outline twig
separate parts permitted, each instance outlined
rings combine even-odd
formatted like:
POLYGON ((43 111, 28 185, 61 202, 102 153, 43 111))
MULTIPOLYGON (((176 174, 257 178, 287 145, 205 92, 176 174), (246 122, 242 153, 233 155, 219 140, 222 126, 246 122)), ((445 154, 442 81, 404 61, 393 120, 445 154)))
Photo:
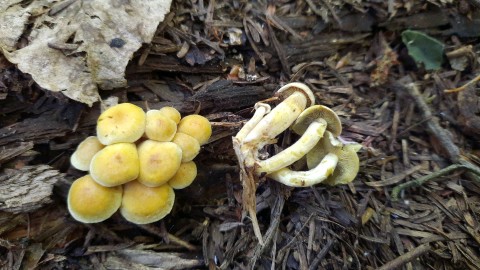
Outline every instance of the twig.
POLYGON ((465 84, 459 87, 451 89, 448 89, 444 90, 444 93, 453 93, 460 92, 464 90, 471 85, 479 81, 480 81, 480 74, 465 84))
POLYGON ((376 269, 379 270, 387 270, 399 268, 399 267, 404 265, 407 263, 412 261, 418 257, 431 250, 431 248, 429 244, 423 244, 406 253, 400 256, 378 268, 376 269))
POLYGON ((149 224, 144 224, 146 225, 136 225, 140 228, 146 231, 162 238, 166 238, 172 242, 187 249, 188 250, 193 251, 197 250, 197 248, 191 244, 167 232, 166 231, 166 236, 164 232, 163 232, 158 228, 153 225, 149 224))
POLYGON ((453 141, 450 137, 446 130, 441 127, 437 118, 433 116, 428 106, 418 88, 415 83, 409 83, 406 87, 398 83, 397 82, 396 87, 407 91, 413 98, 416 105, 420 112, 422 119, 431 119, 425 123, 427 128, 427 132, 438 139, 441 145, 447 153, 449 158, 452 162, 457 163, 460 159, 460 151, 453 141))
POLYGON ((422 185, 426 182, 442 176, 459 169, 466 169, 470 171, 475 174, 480 176, 480 171, 478 168, 464 164, 453 164, 449 166, 425 176, 396 186, 397 187, 393 188, 391 196, 393 201, 397 201, 398 199, 399 193, 403 190, 408 188, 417 187, 422 185))
POLYGON ((439 171, 426 176, 400 185, 394 188, 392 192, 392 199, 398 199, 398 195, 401 190, 414 186, 418 186, 430 180, 438 177, 458 168, 464 168, 468 170, 467 177, 473 181, 480 182, 480 168, 461 157, 459 148, 455 144, 445 129, 440 126, 438 118, 434 117, 415 83, 409 83, 406 87, 397 82, 392 86, 401 92, 408 92, 413 99, 423 119, 428 119, 425 123, 428 133, 432 136, 436 137, 447 154, 449 159, 453 164, 439 171))

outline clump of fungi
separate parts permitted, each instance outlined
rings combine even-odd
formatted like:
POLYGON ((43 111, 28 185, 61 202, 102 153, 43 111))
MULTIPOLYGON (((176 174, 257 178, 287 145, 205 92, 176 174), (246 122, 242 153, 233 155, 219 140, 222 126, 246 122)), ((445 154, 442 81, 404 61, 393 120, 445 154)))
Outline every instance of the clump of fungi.
POLYGON ((145 224, 155 222, 169 214, 173 207, 175 196, 174 189, 182 189, 188 187, 194 180, 197 174, 197 168, 193 159, 198 155, 201 146, 207 142, 212 133, 211 124, 205 117, 198 115, 190 115, 183 118, 174 107, 165 107, 158 110, 150 110, 146 113, 139 107, 129 103, 122 103, 106 110, 99 117, 97 123, 97 136, 91 136, 81 142, 71 157, 71 165, 77 169, 90 173, 74 181, 69 190, 67 202, 70 214, 77 220, 84 223, 94 223, 106 220, 118 210, 125 219, 136 224, 145 224))
POLYGON ((343 143, 338 138, 342 130, 341 122, 334 111, 322 105, 315 105, 315 97, 309 87, 301 83, 291 83, 282 87, 276 92, 276 96, 281 102, 273 109, 266 103, 258 102, 255 106, 255 112, 251 119, 246 123, 233 139, 233 144, 240 168, 240 176, 243 187, 243 197, 244 209, 250 214, 255 234, 261 243, 262 238, 256 217, 255 191, 260 179, 269 178, 291 187, 306 187, 322 183, 332 185, 347 184, 354 180, 359 170, 359 160, 357 154, 362 145, 355 143, 343 143), (276 138, 289 129, 298 136, 298 140, 280 152, 266 159, 260 159, 259 154, 264 147, 276 142, 276 138), (289 167, 303 158, 306 159, 307 169, 299 172, 289 167))

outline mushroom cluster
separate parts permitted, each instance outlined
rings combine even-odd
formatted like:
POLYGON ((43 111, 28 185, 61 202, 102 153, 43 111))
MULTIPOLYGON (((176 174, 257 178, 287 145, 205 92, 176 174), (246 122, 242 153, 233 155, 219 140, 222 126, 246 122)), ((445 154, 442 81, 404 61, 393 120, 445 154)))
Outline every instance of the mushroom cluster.
POLYGON ((244 190, 243 195, 244 206, 251 216, 257 236, 261 241, 259 229, 255 225, 256 221, 255 212, 255 191, 260 177, 265 175, 269 178, 293 187, 304 187, 324 183, 331 185, 347 184, 353 180, 359 171, 359 160, 356 152, 362 147, 356 143, 344 143, 338 139, 342 131, 341 122, 335 112, 323 105, 315 105, 315 97, 309 87, 301 83, 291 83, 281 87, 275 94, 281 102, 273 109, 266 103, 258 102, 255 106, 255 112, 253 116, 242 128, 233 139, 233 145, 240 167, 240 174, 244 190), (260 151, 267 145, 275 143, 277 137, 289 129, 298 136, 298 140, 280 152, 266 159, 260 159, 260 151), (301 171, 296 171, 290 168, 292 164, 306 160, 308 169, 301 171))
POLYGON ((174 189, 181 189, 189 186, 194 180, 197 174, 197 168, 193 159, 198 155, 201 146, 207 142, 212 133, 211 124, 205 117, 198 115, 189 115, 182 118, 179 112, 174 107, 164 107, 159 110, 150 110, 146 113, 139 107, 129 103, 122 103, 106 110, 99 116, 96 129, 98 136, 90 136, 80 143, 71 157, 71 165, 77 169, 90 173, 74 181, 70 188, 67 201, 69 212, 75 219, 84 223, 100 222, 110 217, 119 209, 121 214, 126 220, 138 224, 152 223, 165 217, 172 209, 175 196, 174 189))

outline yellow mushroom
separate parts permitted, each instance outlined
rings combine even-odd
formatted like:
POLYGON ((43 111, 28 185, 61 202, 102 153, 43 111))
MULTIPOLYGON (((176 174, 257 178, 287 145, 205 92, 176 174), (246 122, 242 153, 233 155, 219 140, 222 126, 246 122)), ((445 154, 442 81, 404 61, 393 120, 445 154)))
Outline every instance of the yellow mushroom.
POLYGON ((102 144, 107 145, 123 142, 128 142, 132 143, 136 141, 144 134, 146 119, 144 111, 139 107, 130 103, 123 103, 112 107, 103 112, 99 117, 97 123, 97 137, 102 144))
POLYGON ((146 114, 146 124, 145 131, 146 137, 152 140, 163 142, 167 142, 172 140, 177 130, 177 123, 173 120, 167 116, 163 114, 160 110, 149 110, 146 114))
POLYGON ((90 174, 95 181, 104 186, 110 187, 120 185, 136 179, 138 177, 140 168, 139 163, 139 158, 135 144, 131 143, 115 143, 117 144, 108 145, 96 154, 92 159, 90 166, 90 174))
POLYGON ((180 132, 177 132, 173 138, 172 142, 176 144, 181 148, 182 152, 182 162, 187 162, 192 160, 197 156, 200 151, 200 145, 196 139, 191 136, 188 135, 180 132))
POLYGON ((173 188, 166 184, 156 187, 148 187, 137 181, 133 181, 125 184, 122 202, 120 209, 121 215, 127 220, 133 223, 140 224, 146 224, 155 222, 163 218, 172 211, 174 203, 175 195, 173 188))
POLYGON ((167 107, 161 107, 163 108, 159 109, 160 113, 161 113, 172 120, 177 124, 179 123, 181 119, 181 115, 179 111, 173 107, 165 106, 167 107))
POLYGON ((82 171, 88 171, 89 169, 91 160, 96 153, 105 147, 103 144, 101 144, 97 137, 93 136, 89 136, 80 143, 72 155, 70 159, 71 165, 75 168, 82 171))
POLYGON ((189 161, 191 162, 182 163, 179 168, 175 175, 168 181, 168 183, 172 188, 177 189, 182 189, 187 187, 191 185, 197 175, 197 167, 194 161, 189 161))
POLYGON ((208 119, 200 115, 194 115, 189 115, 181 119, 178 125, 177 132, 184 133, 193 137, 198 141, 200 145, 204 145, 210 137, 212 133, 211 123, 208 120, 208 119))
POLYGON ((164 184, 168 182, 168 180, 174 176, 180 166, 182 158, 182 150, 178 145, 172 142, 159 142, 151 140, 145 140, 138 147, 138 151, 140 166, 140 171, 138 177, 138 181, 147 186, 152 187, 156 187, 164 184))
POLYGON ((67 199, 68 209, 72 217, 78 221, 85 223, 94 223, 103 221, 109 218, 117 211, 121 204, 122 198, 122 186, 112 187, 104 187, 93 180, 89 174, 74 181, 70 188, 67 199))

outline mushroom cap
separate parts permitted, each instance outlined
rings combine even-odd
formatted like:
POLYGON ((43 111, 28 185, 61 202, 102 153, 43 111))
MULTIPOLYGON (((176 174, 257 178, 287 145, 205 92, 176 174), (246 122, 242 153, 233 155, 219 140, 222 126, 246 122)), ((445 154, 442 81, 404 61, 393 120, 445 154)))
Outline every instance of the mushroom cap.
POLYGON ((322 105, 313 105, 302 112, 292 126, 293 131, 298 134, 303 134, 310 124, 314 121, 319 118, 324 119, 327 123, 327 130, 333 133, 334 136, 338 136, 342 133, 342 128, 341 121, 338 116, 334 111, 327 107, 322 105))
POLYGON ((208 119, 200 115, 192 114, 194 115, 188 115, 181 119, 178 125, 177 132, 184 133, 193 137, 198 141, 200 145, 206 144, 212 133, 212 129, 211 124, 208 119))
POLYGON ((103 221, 109 218, 117 211, 121 204, 122 198, 122 186, 112 187, 105 187, 96 183, 90 175, 86 175, 80 178, 79 178, 73 182, 68 193, 67 202, 69 211, 72 217, 76 220, 85 223, 94 223, 103 221))
POLYGON ((328 153, 332 153, 336 154, 339 153, 342 147, 342 143, 337 139, 335 137, 331 132, 325 131, 324 135, 316 145, 306 154, 307 166, 309 169, 313 168, 319 164, 322 160, 328 153))
POLYGON ((146 113, 146 120, 145 133, 148 138, 152 140, 164 142, 171 141, 175 135, 177 128, 177 123, 173 120, 164 114, 159 110, 151 110, 146 113))
POLYGON ((339 154, 337 154, 339 159, 336 167, 332 175, 329 176, 324 182, 325 184, 330 185, 336 185, 347 184, 353 181, 358 173, 359 169, 359 160, 357 152, 361 147, 361 145, 355 143, 353 144, 347 144, 343 146, 339 154))
POLYGON ((140 164, 140 171, 138 177, 138 181, 144 185, 151 187, 158 187, 168 182, 168 180, 174 176, 180 166, 182 157, 182 150, 178 145, 172 142, 159 142, 151 140, 147 140, 138 145, 138 152, 140 164))
POLYGON ((107 145, 123 142, 128 142, 132 143, 136 141, 144 134, 146 118, 143 109, 130 103, 123 103, 109 108, 100 115, 97 121, 97 134, 98 138, 102 144, 107 145))
POLYGON ((126 183, 135 179, 138 177, 140 168, 139 162, 139 158, 136 146, 132 143, 115 143, 117 144, 108 145, 97 153, 92 159, 90 166, 90 173, 93 179, 98 183, 104 186, 109 187, 117 186, 126 183))
POLYGON ((277 89, 276 95, 278 95, 283 99, 287 98, 289 96, 293 93, 298 91, 304 94, 307 99, 307 107, 311 106, 316 103, 315 102, 315 97, 313 93, 310 88, 306 85, 302 83, 296 82, 292 83, 290 83, 285 85, 278 90, 277 89))
POLYGON ((70 159, 71 165, 75 168, 82 171, 88 171, 90 166, 90 162, 95 154, 105 147, 105 145, 101 144, 96 136, 89 136, 82 141, 77 147, 70 159))
POLYGON ((187 162, 192 160, 197 156, 200 151, 200 145, 198 141, 193 137, 184 133, 178 132, 177 132, 174 137, 172 141, 172 142, 176 144, 181 148, 182 152, 182 158, 181 162, 187 162))
POLYGON ((175 198, 174 190, 167 184, 156 187, 148 187, 137 181, 132 181, 124 185, 124 190, 120 212, 125 219, 136 224, 146 224, 155 222, 163 218, 170 213, 173 207, 175 198))
POLYGON ((181 119, 181 115, 179 111, 173 107, 166 106, 159 109, 160 113, 174 121, 177 125, 179 123, 181 119))
POLYGON ((168 183, 172 188, 177 189, 182 189, 187 187, 191 185, 197 175, 197 167, 194 161, 188 161, 190 162, 182 163, 180 166, 178 170, 174 176, 168 181, 168 183))

